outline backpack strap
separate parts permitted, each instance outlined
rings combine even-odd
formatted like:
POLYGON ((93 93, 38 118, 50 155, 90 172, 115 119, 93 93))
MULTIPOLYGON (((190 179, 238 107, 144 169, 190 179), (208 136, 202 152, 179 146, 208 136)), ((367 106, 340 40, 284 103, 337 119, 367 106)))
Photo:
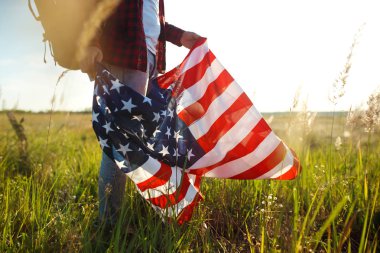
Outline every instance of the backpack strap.
POLYGON ((32 7, 31 0, 28 0, 28 6, 32 14, 37 21, 40 21, 40 17, 38 15, 38 18, 34 11, 32 7))

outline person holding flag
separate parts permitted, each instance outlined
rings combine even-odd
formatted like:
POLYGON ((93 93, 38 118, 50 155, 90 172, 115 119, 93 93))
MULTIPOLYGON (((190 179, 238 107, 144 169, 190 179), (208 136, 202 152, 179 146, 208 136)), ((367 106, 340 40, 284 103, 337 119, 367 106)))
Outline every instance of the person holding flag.
MULTIPOLYGON (((150 86, 151 80, 155 79, 158 73, 164 73, 166 65, 165 58, 166 40, 178 46, 183 46, 190 49, 200 36, 195 33, 185 31, 170 24, 165 21, 164 0, 122 0, 111 16, 104 21, 92 44, 85 50, 85 54, 80 63, 81 71, 89 74, 90 78, 94 77, 96 70, 96 63, 100 62, 123 84, 125 84, 145 97, 150 86)), ((101 220, 111 224, 116 221, 122 202, 125 189, 126 177, 125 173, 120 170, 116 163, 103 152, 98 181, 99 213, 101 220)))

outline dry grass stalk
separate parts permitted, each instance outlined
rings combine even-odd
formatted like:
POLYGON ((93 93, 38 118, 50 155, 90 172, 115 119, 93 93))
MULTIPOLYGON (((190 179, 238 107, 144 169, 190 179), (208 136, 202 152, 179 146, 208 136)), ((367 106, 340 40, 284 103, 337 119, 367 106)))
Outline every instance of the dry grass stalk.
POLYGON ((21 171, 28 174, 30 172, 30 168, 28 150, 27 138, 24 131, 24 127, 22 126, 23 120, 23 118, 19 121, 18 122, 13 112, 9 111, 7 114, 8 119, 18 138, 19 142, 19 153, 20 159, 19 163, 21 171))
POLYGON ((370 95, 368 100, 367 102, 368 108, 365 112, 365 114, 363 118, 366 128, 365 130, 369 132, 373 132, 374 131, 376 127, 380 125, 380 91, 377 91, 370 95))
POLYGON ((332 90, 330 94, 329 95, 329 99, 334 105, 334 106, 338 103, 339 99, 343 97, 345 94, 345 88, 347 84, 347 79, 352 66, 352 59, 355 47, 356 47, 359 41, 360 36, 365 24, 363 24, 355 35, 349 51, 349 53, 346 59, 346 62, 343 69, 340 73, 338 77, 334 82, 332 86, 332 90))
POLYGON ((376 91, 369 96, 367 103, 368 108, 365 110, 358 108, 354 110, 350 110, 347 116, 346 125, 353 129, 363 129, 367 132, 372 132, 376 130, 376 128, 380 126, 380 91, 376 91))
POLYGON ((298 111, 295 117, 291 116, 288 125, 287 134, 289 138, 294 140, 297 135, 298 137, 298 141, 305 142, 305 138, 309 136, 313 129, 313 125, 318 112, 313 112, 309 111, 307 102, 307 98, 302 100, 298 97, 300 97, 300 90, 298 89, 294 97, 292 107, 290 111, 292 112, 293 110, 298 111))

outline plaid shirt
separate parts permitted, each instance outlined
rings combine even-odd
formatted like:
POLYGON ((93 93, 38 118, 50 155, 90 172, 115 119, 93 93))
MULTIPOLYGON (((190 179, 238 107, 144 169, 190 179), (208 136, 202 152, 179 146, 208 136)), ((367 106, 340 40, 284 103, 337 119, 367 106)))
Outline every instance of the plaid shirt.
MULTIPOLYGON (((102 29, 97 39, 97 43, 102 49, 104 56, 104 61, 110 64, 126 68, 129 68, 146 72, 147 66, 147 49, 143 24, 143 0, 123 0, 115 11, 103 24, 102 29)), ((158 41, 156 57, 157 63, 157 69, 160 74, 165 71, 166 64, 165 60, 166 40, 178 46, 182 46, 180 40, 184 31, 176 27, 165 22, 164 14, 164 0, 159 0, 159 16, 161 27, 161 32, 158 41)))

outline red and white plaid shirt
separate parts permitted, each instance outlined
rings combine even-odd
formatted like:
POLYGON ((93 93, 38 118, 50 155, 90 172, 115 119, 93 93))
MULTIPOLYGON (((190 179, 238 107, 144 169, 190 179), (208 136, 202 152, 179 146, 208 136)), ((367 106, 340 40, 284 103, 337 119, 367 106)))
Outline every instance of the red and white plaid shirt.
MULTIPOLYGON (((143 0, 124 0, 116 9, 112 15, 105 21, 97 38, 97 43, 102 49, 104 56, 104 61, 110 64, 122 67, 143 71, 145 72, 147 68, 147 49, 145 36, 142 17, 143 17, 143 0)), ((161 32, 158 40, 156 57, 157 63, 157 69, 159 73, 164 73, 166 65, 165 57, 166 45, 166 40, 178 46, 182 46, 180 40, 184 31, 176 27, 165 22, 164 14, 164 0, 159 0, 159 16, 161 27, 161 32)))

